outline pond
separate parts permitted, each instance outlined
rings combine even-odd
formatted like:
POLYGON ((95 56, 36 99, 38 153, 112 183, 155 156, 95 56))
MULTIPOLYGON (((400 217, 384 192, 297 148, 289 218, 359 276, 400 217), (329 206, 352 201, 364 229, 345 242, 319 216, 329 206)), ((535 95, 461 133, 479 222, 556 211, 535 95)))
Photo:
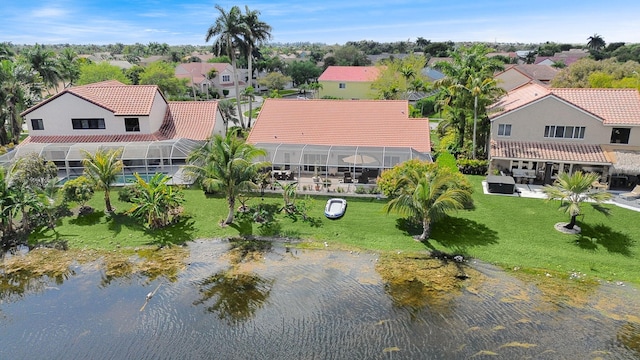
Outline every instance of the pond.
POLYGON ((383 279, 376 267, 382 260, 375 254, 339 251, 290 249, 282 245, 266 243, 258 248, 229 251, 231 243, 221 240, 203 240, 188 243, 184 269, 159 273, 148 270, 117 273, 107 271, 97 262, 72 265, 67 273, 55 279, 24 275, 3 278, 0 290, 0 359, 375 359, 500 358, 573 359, 592 358, 627 359, 640 357, 640 298, 636 287, 618 284, 603 284, 591 287, 568 302, 557 298, 539 287, 517 279, 489 265, 470 261, 467 276, 456 290, 431 289, 428 293, 415 281, 394 285, 383 279))

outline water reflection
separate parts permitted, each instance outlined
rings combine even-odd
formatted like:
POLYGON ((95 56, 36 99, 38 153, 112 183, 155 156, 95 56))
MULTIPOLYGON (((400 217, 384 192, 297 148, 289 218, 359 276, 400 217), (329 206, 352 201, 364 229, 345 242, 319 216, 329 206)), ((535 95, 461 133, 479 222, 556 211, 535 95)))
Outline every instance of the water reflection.
POLYGON ((249 274, 240 272, 234 268, 227 270, 221 271, 208 277, 197 283, 200 288, 201 298, 193 303, 196 305, 206 304, 212 302, 212 304, 206 306, 206 310, 213 313, 217 313, 220 318, 226 320, 230 323, 235 323, 247 320, 252 317, 257 310, 262 307, 267 300, 271 291, 273 280, 267 280, 254 274, 249 274))
MULTIPOLYGON (((356 359, 477 358, 485 357, 558 359, 563 358, 603 358, 626 359, 640 357, 640 298, 637 288, 605 284, 588 287, 576 297, 559 297, 560 286, 548 286, 544 275, 538 282, 519 279, 486 264, 472 262, 470 268, 463 268, 465 280, 457 263, 418 256, 411 258, 379 256, 375 254, 290 249, 264 242, 195 241, 185 248, 136 251, 121 257, 108 258, 102 254, 86 254, 84 260, 67 264, 71 271, 56 282, 53 276, 26 272, 2 273, 0 305, 0 358, 50 359, 125 358, 148 359, 152 358, 299 359, 321 358, 356 359), (146 303, 145 296, 156 289, 157 293, 146 303)), ((64 254, 54 254, 62 261, 64 254)))

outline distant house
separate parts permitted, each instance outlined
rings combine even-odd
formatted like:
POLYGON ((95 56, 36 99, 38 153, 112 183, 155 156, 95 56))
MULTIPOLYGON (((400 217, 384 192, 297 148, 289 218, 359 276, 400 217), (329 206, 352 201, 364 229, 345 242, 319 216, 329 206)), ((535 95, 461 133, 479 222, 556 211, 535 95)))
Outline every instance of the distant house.
POLYGON ((332 175, 347 172, 361 172, 368 168, 369 175, 379 173, 409 159, 415 158, 430 160, 429 120, 425 118, 408 118, 408 102, 403 100, 306 100, 270 99, 266 100, 246 141, 268 151, 267 160, 272 162, 274 168, 288 169, 298 175, 318 171, 332 175))
POLYGON ((558 70, 546 65, 521 64, 519 65, 510 65, 504 70, 495 74, 494 77, 498 82, 498 86, 502 87, 506 91, 511 91, 517 88, 530 83, 535 83, 548 87, 551 81, 557 74, 558 70))
POLYGON ((1 157, 0 162, 6 163, 33 151, 56 163, 61 178, 74 178, 82 173, 82 150, 93 152, 99 148, 123 148, 124 175, 130 175, 134 172, 148 175, 158 172, 174 175, 178 173, 188 154, 210 136, 224 133, 224 124, 216 102, 168 102, 156 85, 125 85, 115 80, 69 88, 21 113, 28 127, 29 135, 15 150, 1 157))
POLYGON ((572 64, 581 59, 589 56, 589 52, 585 50, 581 49, 571 49, 571 50, 555 53, 554 56, 549 57, 539 56, 536 59, 534 63, 540 65, 546 65, 551 66, 558 62, 568 66, 572 64))
MULTIPOLYGON (((175 73, 175 77, 187 79, 189 86, 195 86, 200 92, 206 92, 211 88, 215 89, 223 97, 225 89, 229 92, 227 96, 231 97, 235 96, 235 90, 233 68, 229 63, 224 63, 190 62, 192 63, 183 63, 176 66, 175 73), (211 70, 215 70, 215 76, 210 76, 211 70)), ((239 91, 243 91, 246 87, 246 83, 244 77, 239 72, 238 77, 239 91)))
POLYGON ((319 91, 320 97, 331 97, 341 99, 373 99, 375 93, 371 90, 371 86, 378 77, 380 73, 379 67, 371 66, 329 66, 321 75, 317 81, 323 86, 319 91))
POLYGON ((578 170, 601 173, 603 181, 609 181, 613 188, 628 188, 638 182, 640 173, 640 95, 636 89, 550 89, 538 84, 530 84, 511 91, 493 106, 494 112, 490 114, 491 126, 491 139, 490 160, 492 168, 512 173, 514 169, 532 171, 532 178, 543 183, 551 183, 560 171, 572 173, 578 170))

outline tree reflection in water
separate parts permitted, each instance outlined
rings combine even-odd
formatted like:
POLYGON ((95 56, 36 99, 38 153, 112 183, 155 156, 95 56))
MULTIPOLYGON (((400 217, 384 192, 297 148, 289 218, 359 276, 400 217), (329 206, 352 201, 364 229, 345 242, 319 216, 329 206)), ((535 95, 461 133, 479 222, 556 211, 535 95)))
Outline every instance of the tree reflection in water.
POLYGON ((213 301, 213 305, 207 306, 206 310, 213 313, 217 313, 220 318, 226 320, 231 324, 241 322, 249 319, 254 316, 255 312, 262 307, 268 298, 272 288, 273 280, 267 280, 255 274, 248 274, 239 272, 233 268, 218 272, 199 282, 201 298, 193 303, 199 305, 213 301))

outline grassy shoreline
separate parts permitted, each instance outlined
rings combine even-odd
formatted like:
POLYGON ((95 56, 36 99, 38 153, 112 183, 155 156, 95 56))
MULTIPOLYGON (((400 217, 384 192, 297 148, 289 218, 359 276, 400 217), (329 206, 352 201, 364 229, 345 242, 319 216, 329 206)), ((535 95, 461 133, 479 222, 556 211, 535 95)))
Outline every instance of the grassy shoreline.
MULTIPOLYGON (((470 176, 474 191, 475 209, 458 212, 434 226, 431 241, 424 243, 415 242, 412 237, 419 229, 408 228, 400 217, 382 212, 385 201, 368 198, 348 198, 349 206, 346 215, 340 220, 329 220, 323 217, 324 203, 328 197, 318 196, 309 200, 312 223, 279 215, 276 222, 267 227, 239 219, 232 226, 221 228, 218 223, 226 217, 227 207, 225 200, 220 197, 207 198, 200 190, 185 190, 185 220, 166 229, 150 231, 124 213, 130 205, 118 201, 115 192, 112 201, 117 210, 112 216, 105 213, 101 194, 96 194, 90 204, 97 212, 80 218, 70 217, 60 219, 55 230, 32 234, 31 241, 41 242, 64 240, 71 249, 100 249, 110 251, 116 249, 179 244, 198 239, 250 236, 279 237, 302 240, 294 245, 301 247, 372 251, 384 253, 413 253, 435 250, 468 256, 509 269, 518 269, 529 273, 571 277, 577 274, 584 278, 640 283, 640 226, 635 226, 639 213, 611 206, 612 216, 608 218, 592 210, 588 204, 584 206, 584 216, 578 219, 584 233, 580 236, 560 234, 553 227, 556 222, 568 221, 568 216, 556 210, 558 203, 534 199, 483 195, 481 188, 482 176, 470 176)), ((280 195, 270 194, 261 199, 258 195, 247 202, 251 207, 263 203, 277 207, 283 203, 280 195)))

